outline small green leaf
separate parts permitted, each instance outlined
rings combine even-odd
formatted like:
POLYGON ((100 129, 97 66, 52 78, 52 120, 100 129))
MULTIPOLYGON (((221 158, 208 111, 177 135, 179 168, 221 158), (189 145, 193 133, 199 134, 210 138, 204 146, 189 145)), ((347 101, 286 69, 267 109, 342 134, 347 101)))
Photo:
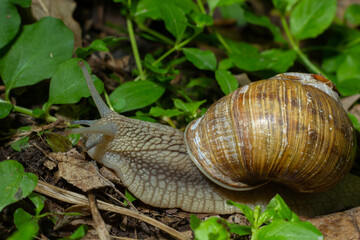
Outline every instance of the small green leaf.
POLYGON ((25 137, 15 142, 10 145, 15 151, 21 152, 21 151, 29 146, 28 141, 29 141, 29 137, 27 137, 29 136, 25 137))
POLYGON ((81 137, 81 135, 79 134, 71 134, 67 135, 67 138, 71 141, 72 145, 76 145, 80 139, 81 137))
MULTIPOLYGON (((51 80, 50 85, 49 95, 49 99, 47 105, 48 108, 53 104, 64 104, 77 103, 82 97, 86 97, 90 96, 90 92, 86 84, 85 78, 78 63, 81 60, 77 58, 73 58, 64 62, 59 66, 51 80)), ((91 76, 97 89, 101 93, 103 90, 103 84, 101 80, 92 74, 91 76)), ((90 70, 89 65, 85 62, 87 69, 90 70)))
POLYGON ((50 17, 45 17, 33 24, 24 26, 22 32, 10 49, 0 60, 0 74, 5 85, 6 89, 6 98, 9 98, 9 93, 11 89, 23 86, 31 85, 52 76, 59 64, 65 60, 70 58, 72 54, 74 41, 73 33, 67 28, 61 20, 50 17))
POLYGON ((228 205, 232 205, 240 209, 243 214, 244 214, 248 221, 252 224, 254 224, 254 211, 250 208, 247 206, 243 204, 238 203, 228 200, 227 203, 228 205))
POLYGON ((348 115, 355 129, 359 132, 360 132, 360 124, 358 119, 357 118, 357 117, 350 113, 348 113, 348 115))
POLYGON ((89 55, 95 52, 96 51, 109 51, 106 44, 103 40, 99 39, 95 40, 90 44, 90 46, 83 48, 77 48, 76 51, 76 55, 80 58, 85 58, 89 55))
POLYGON ((216 7, 221 7, 233 5, 237 5, 241 4, 245 2, 245 0, 206 0, 210 9, 210 15, 212 15, 216 7))
POLYGON ((287 12, 291 11, 294 4, 295 4, 300 0, 272 0, 273 4, 283 15, 287 12))
POLYGON ((217 62, 214 53, 209 50, 203 51, 199 49, 195 48, 183 48, 183 52, 188 60, 194 64, 197 68, 204 70, 215 70, 217 62))
POLYGON ((170 1, 164 1, 163 3, 159 5, 160 10, 162 15, 162 19, 164 20, 166 29, 179 41, 181 40, 185 32, 187 25, 187 19, 185 16, 185 12, 179 7, 174 4, 170 1))
POLYGON ((121 85, 113 91, 110 95, 110 101, 112 105, 117 112, 124 112, 141 108, 149 105, 153 103, 159 99, 163 95, 165 88, 151 81, 145 80, 146 81, 128 82, 121 85))
POLYGON ((258 239, 270 239, 285 240, 289 239, 296 240, 319 240, 324 239, 320 231, 314 227, 311 223, 307 222, 289 222, 282 220, 277 220, 264 227, 260 228, 258 235, 257 234, 258 239))
POLYGON ((275 194, 277 195, 273 198, 271 200, 268 205, 267 204, 266 210, 274 211, 274 213, 278 216, 274 216, 274 219, 282 219, 291 221, 294 217, 294 214, 279 194, 275 194))
POLYGON ((177 109, 164 109, 160 107, 152 107, 150 110, 149 114, 152 116, 157 117, 163 116, 170 117, 178 116, 182 114, 182 112, 177 109))
POLYGON ((28 222, 32 221, 33 217, 33 216, 21 208, 19 208, 15 210, 14 215, 14 222, 15 226, 19 229, 22 225, 28 222))
POLYGON ((346 9, 345 13, 344 18, 347 22, 356 26, 360 25, 360 4, 352 4, 346 9))
POLYGON ((206 14, 204 14, 197 12, 195 12, 190 15, 192 19, 196 24, 196 26, 202 28, 206 26, 210 26, 213 25, 213 18, 210 16, 206 14))
POLYGON ((239 87, 238 83, 236 79, 231 73, 231 72, 226 70, 222 70, 218 69, 220 70, 216 70, 215 75, 217 81, 221 88, 221 89, 225 95, 226 95, 237 89, 239 87))
POLYGON ((36 212, 36 216, 38 216, 43 209, 44 208, 44 204, 46 199, 45 197, 39 194, 32 192, 28 197, 32 202, 35 206, 36 212))
POLYGON ((0 119, 4 118, 9 115, 9 114, 11 111, 13 107, 11 104, 1 100, 0 98, 0 119))
POLYGON ((360 92, 360 57, 359 52, 353 52, 351 53, 350 53, 345 57, 343 62, 338 66, 336 74, 337 82, 336 80, 336 85, 342 95, 347 96, 355 94, 360 92))
POLYGON ((166 74, 168 71, 169 70, 165 68, 161 68, 161 63, 154 65, 152 64, 156 61, 155 60, 151 54, 146 54, 145 58, 144 59, 145 67, 155 73, 164 74, 166 74))
POLYGON ((212 84, 214 80, 210 78, 202 77, 199 78, 191 79, 187 85, 186 84, 186 88, 190 88, 198 86, 199 87, 205 88, 211 86, 211 84, 212 84))
POLYGON ((240 236, 250 235, 251 233, 251 226, 241 225, 239 225, 235 223, 230 223, 229 225, 230 229, 230 233, 234 233, 240 236))
POLYGON ((245 26, 247 22, 245 18, 245 13, 243 8, 238 4, 231 4, 233 5, 228 5, 220 6, 219 8, 221 15, 224 19, 232 19, 236 20, 236 25, 240 27, 245 26))
POLYGON ((201 222, 202 222, 198 217, 193 214, 191 214, 190 217, 190 226, 193 231, 200 226, 201 222))
POLYGON ((82 225, 76 229, 74 233, 70 235, 69 239, 71 240, 75 240, 82 239, 86 234, 88 230, 88 227, 86 225, 82 225))
MULTIPOLYGON (((127 199, 128 200, 131 202, 135 201, 136 199, 126 188, 125 192, 125 196, 127 199)), ((126 207, 128 205, 128 203, 124 198, 124 202, 123 202, 126 207)))
POLYGON ((224 59, 219 62, 218 69, 225 70, 227 70, 235 66, 234 65, 234 64, 231 58, 228 58, 224 59))
POLYGON ((33 240, 37 233, 39 229, 39 227, 37 223, 37 221, 33 220, 26 223, 25 223, 6 240, 33 240))
POLYGON ((197 116, 197 111, 202 104, 206 102, 206 100, 190 102, 191 103, 186 103, 184 102, 180 99, 173 99, 175 107, 185 112, 190 114, 190 116, 194 118, 195 117, 197 116))
POLYGON ((37 178, 35 174, 31 173, 24 173, 24 169, 22 165, 16 161, 12 160, 7 160, 0 162, 0 174, 1 178, 0 185, 0 211, 8 205, 28 196, 34 189, 37 183, 37 178))
POLYGON ((295 6, 290 17, 290 25, 291 31, 295 38, 299 40, 317 37, 319 35, 325 31, 330 25, 335 16, 336 12, 336 0, 319 0, 315 1, 311 0, 302 0, 295 6))
POLYGON ((41 109, 37 108, 38 109, 33 109, 32 111, 33 115, 37 118, 39 118, 46 113, 45 112, 45 111, 41 109))
POLYGON ((215 217, 210 217, 209 219, 203 222, 194 230, 195 240, 214 240, 212 239, 221 240, 226 240, 230 239, 230 232, 228 232, 228 223, 223 219, 215 217))

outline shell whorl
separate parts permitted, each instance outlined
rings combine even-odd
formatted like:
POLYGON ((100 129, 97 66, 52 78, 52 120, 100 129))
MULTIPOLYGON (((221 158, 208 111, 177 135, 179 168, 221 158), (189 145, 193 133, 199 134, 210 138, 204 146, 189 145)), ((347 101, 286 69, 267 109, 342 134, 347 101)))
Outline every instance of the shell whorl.
POLYGON ((354 147, 354 138, 352 125, 345 111, 334 95, 327 93, 329 87, 324 87, 325 91, 313 86, 314 82, 309 74, 294 75, 288 75, 283 74, 268 80, 258 81, 237 90, 221 99, 217 103, 213 104, 203 117, 190 123, 186 130, 185 137, 190 155, 195 164, 211 179, 222 186, 234 190, 241 190, 271 181, 284 184, 296 191, 305 192, 318 192, 327 190, 338 183, 350 169, 353 163, 354 147), (305 84, 298 80, 305 77, 305 84))

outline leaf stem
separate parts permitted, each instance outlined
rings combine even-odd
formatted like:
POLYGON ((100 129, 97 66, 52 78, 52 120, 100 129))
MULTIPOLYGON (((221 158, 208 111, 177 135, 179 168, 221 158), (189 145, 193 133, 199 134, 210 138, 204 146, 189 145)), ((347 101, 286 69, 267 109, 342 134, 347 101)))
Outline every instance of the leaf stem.
POLYGON ((310 61, 308 57, 303 53, 299 47, 298 43, 295 43, 294 39, 290 31, 286 20, 284 16, 281 16, 281 20, 283 28, 287 36, 288 40, 288 41, 293 49, 294 49, 300 59, 309 71, 311 71, 317 74, 319 74, 319 73, 325 77, 326 78, 328 78, 326 74, 323 71, 310 61))
POLYGON ((161 40, 165 43, 169 45, 173 45, 175 44, 174 41, 160 33, 152 29, 151 29, 144 25, 140 23, 137 23, 137 26, 142 30, 161 40))
POLYGON ((202 2, 202 0, 197 0, 197 4, 201 12, 201 13, 206 14, 206 12, 202 2))
MULTIPOLYGON (((126 20, 130 41, 132 48, 135 60, 139 73, 141 80, 145 80, 145 75, 143 71, 141 61, 140 56, 137 45, 133 28, 132 22, 129 16, 128 16, 126 20)), ((130 3, 130 0, 129 1, 130 3)))
MULTIPOLYGON (((35 118, 39 118, 39 117, 35 115, 31 109, 26 108, 18 106, 13 105, 13 111, 14 111, 25 114, 31 116, 35 118)), ((43 119, 47 121, 48 122, 54 122, 58 119, 57 118, 52 116, 47 112, 40 118, 43 119)))

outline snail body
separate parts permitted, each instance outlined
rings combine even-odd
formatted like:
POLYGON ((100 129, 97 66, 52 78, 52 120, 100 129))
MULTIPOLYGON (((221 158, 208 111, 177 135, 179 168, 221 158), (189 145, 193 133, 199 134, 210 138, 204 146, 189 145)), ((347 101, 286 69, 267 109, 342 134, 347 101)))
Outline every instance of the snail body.
MULTIPOLYGON (((209 173, 202 169, 203 163, 194 163, 194 148, 189 141, 192 139, 199 142, 200 133, 193 132, 211 113, 212 106, 201 120, 196 120, 188 126, 184 138, 184 133, 171 127, 156 123, 151 123, 125 117, 110 110, 102 100, 95 88, 87 71, 82 67, 91 93, 102 118, 94 121, 77 121, 77 123, 90 126, 86 128, 72 129, 72 133, 82 133, 86 139, 85 146, 89 155, 98 162, 113 170, 130 192, 143 202, 156 207, 167 208, 179 208, 191 212, 203 212, 223 214, 236 212, 240 210, 226 204, 227 199, 246 204, 250 206, 259 205, 265 206, 276 193, 280 194, 295 212, 302 215, 316 215, 338 211, 342 209, 360 204, 360 178, 347 173, 352 164, 354 151, 352 125, 344 114, 331 112, 334 120, 337 113, 344 122, 333 126, 333 121, 323 120, 320 116, 313 120, 325 123, 326 127, 333 127, 336 135, 329 140, 338 143, 339 138, 347 140, 345 150, 341 151, 343 163, 332 162, 328 165, 335 166, 335 174, 325 175, 327 186, 323 187, 314 186, 306 187, 309 183, 303 183, 298 191, 312 192, 325 191, 319 193, 309 194, 297 193, 280 184, 266 183, 270 181, 280 182, 270 174, 261 175, 255 180, 241 179, 234 184, 236 189, 239 185, 251 191, 233 191, 234 186, 226 187, 220 178, 208 177, 209 173), (263 187, 253 189, 265 183, 263 187), (341 178, 336 174, 341 173, 341 178)), ((317 132, 318 140, 313 141, 311 137, 305 140, 310 140, 309 148, 319 144, 328 133, 323 133, 324 129, 310 128, 317 132)), ((335 151, 327 151, 330 147, 315 151, 332 159, 335 151)), ((290 74, 277 77, 277 81, 287 82, 284 78, 299 78, 290 74)), ((274 150, 278 155, 291 154, 286 148, 274 150)), ((263 135, 275 134, 290 137, 286 132, 277 133, 266 130, 263 135)), ((317 165, 313 174, 309 178, 312 184, 312 176, 317 176, 322 171, 317 165)), ((247 95, 251 90, 245 91, 245 87, 238 90, 238 94, 247 95)), ((224 98, 219 106, 224 104, 234 95, 229 95, 224 98)), ((223 122, 220 117, 216 116, 212 123, 223 122)), ((273 153, 257 146, 259 151, 268 152, 267 156, 273 153)), ((332 101, 333 97, 326 97, 326 101, 332 101)), ((291 188, 296 189, 296 184, 291 184, 291 188)), ((251 84, 248 89, 258 85, 251 84)), ((261 141, 266 143, 270 140, 266 139, 261 141)), ((222 139, 222 145, 228 139, 222 139)), ((286 182, 292 177, 285 177, 286 182)), ((261 93, 258 98, 263 99, 261 93)), ((299 131, 302 124, 298 124, 299 131)), ((274 144, 285 145, 279 142, 274 144)), ((225 172, 220 168, 219 172, 225 172)), ((338 101, 333 100, 340 106, 338 101)), ((302 168, 309 168, 303 165, 302 168)))

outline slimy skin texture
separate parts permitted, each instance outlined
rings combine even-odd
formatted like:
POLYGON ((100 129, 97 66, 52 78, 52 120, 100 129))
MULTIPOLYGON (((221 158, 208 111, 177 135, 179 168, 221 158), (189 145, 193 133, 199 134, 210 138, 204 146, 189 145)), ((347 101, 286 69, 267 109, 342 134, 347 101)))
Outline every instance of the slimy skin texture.
POLYGON ((77 121, 90 127, 74 129, 72 133, 82 133, 85 138, 85 146, 90 156, 98 162, 113 170, 130 192, 143 202, 155 207, 168 208, 180 208, 188 212, 226 214, 237 212, 237 209, 226 204, 227 199, 246 204, 252 207, 259 204, 264 208, 271 198, 277 193, 281 195, 289 206, 299 215, 310 216, 325 214, 342 210, 360 205, 360 178, 353 175, 347 174, 341 182, 330 190, 320 193, 310 194, 296 193, 279 184, 267 184, 257 189, 243 192, 228 190, 217 185, 203 174, 192 161, 187 151, 183 132, 168 126, 127 118, 112 111, 105 105, 96 91, 88 74, 83 68, 84 73, 88 81, 88 85, 102 118, 94 121, 77 121))

